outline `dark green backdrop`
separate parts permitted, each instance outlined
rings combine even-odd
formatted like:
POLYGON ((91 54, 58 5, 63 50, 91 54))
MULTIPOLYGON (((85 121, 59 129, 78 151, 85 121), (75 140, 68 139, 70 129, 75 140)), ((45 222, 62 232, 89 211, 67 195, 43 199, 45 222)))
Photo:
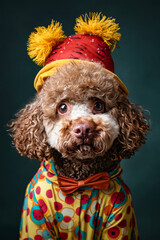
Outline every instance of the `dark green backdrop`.
POLYGON ((109 16, 115 17, 121 28, 122 35, 120 49, 116 49, 113 55, 116 73, 128 87, 130 94, 130 100, 139 104, 150 111, 152 122, 152 132, 149 134, 147 144, 142 148, 141 152, 136 154, 132 159, 123 161, 123 177, 126 182, 132 191, 134 207, 136 213, 140 236, 142 240, 160 239, 159 235, 160 209, 159 211, 160 187, 160 159, 159 155, 160 149, 159 144, 160 128, 159 124, 160 110, 159 104, 160 100, 159 59, 160 55, 159 48, 160 37, 159 32, 160 19, 159 14, 159 5, 158 1, 138 1, 90 0, 88 1, 84 0, 78 1, 74 0, 48 1, 6 1, 1 2, 1 53, 1 60, 0 93, 2 109, 0 116, 1 157, 0 180, 1 184, 0 211, 0 239, 10 239, 14 240, 18 239, 18 233, 21 211, 25 188, 39 166, 39 162, 22 157, 18 153, 11 144, 11 138, 8 136, 6 124, 13 117, 15 113, 31 100, 35 93, 33 86, 33 81, 36 74, 40 69, 29 58, 26 51, 26 43, 29 35, 34 28, 41 25, 47 26, 51 21, 52 18, 63 23, 63 29, 67 35, 73 34, 73 27, 75 23, 75 18, 86 12, 93 11, 97 11, 109 16))

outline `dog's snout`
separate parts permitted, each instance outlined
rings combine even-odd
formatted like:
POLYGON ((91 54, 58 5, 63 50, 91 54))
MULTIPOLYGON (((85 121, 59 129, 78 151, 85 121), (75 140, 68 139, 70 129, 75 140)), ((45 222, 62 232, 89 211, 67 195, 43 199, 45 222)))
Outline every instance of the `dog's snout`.
POLYGON ((93 127, 91 123, 87 122, 82 122, 84 123, 77 123, 74 127, 73 131, 76 137, 79 138, 83 138, 83 139, 87 137, 92 136, 93 132, 93 127))

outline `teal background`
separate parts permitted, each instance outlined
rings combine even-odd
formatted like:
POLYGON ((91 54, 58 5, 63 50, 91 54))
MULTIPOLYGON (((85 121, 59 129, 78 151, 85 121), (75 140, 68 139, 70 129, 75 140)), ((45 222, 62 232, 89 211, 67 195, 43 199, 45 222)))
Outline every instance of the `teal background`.
POLYGON ((1 53, 0 101, 2 109, 0 116, 0 136, 1 160, 0 177, 1 181, 0 202, 0 239, 18 239, 18 232, 21 212, 25 189, 28 183, 31 179, 39 166, 39 162, 35 160, 31 160, 20 156, 11 143, 11 139, 8 134, 6 124, 13 118, 15 113, 27 104, 33 97, 36 92, 33 87, 33 80, 40 67, 36 66, 28 56, 26 49, 26 44, 29 34, 38 26, 48 26, 52 18, 63 23, 63 29, 67 35, 74 34, 73 27, 75 23, 75 18, 84 13, 92 11, 101 12, 105 15, 115 17, 120 26, 122 35, 120 49, 116 49, 113 54, 113 58, 115 63, 115 72, 126 85, 130 93, 129 99, 141 105, 150 112, 152 124, 152 130, 148 136, 147 142, 140 152, 129 160, 123 160, 123 178, 130 188, 133 196, 133 202, 136 214, 141 240, 160 239, 159 227, 160 217, 159 202, 160 196, 160 174, 159 170, 160 166, 160 159, 159 154, 160 150, 159 143, 160 127, 159 123, 160 113, 160 81, 159 76, 160 36, 159 31, 160 19, 159 8, 160 6, 159 1, 133 1, 89 0, 47 1, 6 1, 1 2, 1 53))

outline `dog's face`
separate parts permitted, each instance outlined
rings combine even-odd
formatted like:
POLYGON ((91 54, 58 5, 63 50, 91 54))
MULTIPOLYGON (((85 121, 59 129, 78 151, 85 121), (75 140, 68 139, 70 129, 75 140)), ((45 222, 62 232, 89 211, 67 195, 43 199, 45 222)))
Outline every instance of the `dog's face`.
POLYGON ((112 146, 113 142, 119 133, 119 126, 116 118, 112 115, 110 109, 116 106, 111 106, 111 101, 108 96, 111 92, 108 87, 113 83, 112 75, 108 75, 109 80, 105 71, 98 73, 96 68, 95 74, 92 67, 87 71, 85 67, 76 67, 76 72, 75 77, 72 65, 66 68, 68 70, 61 69, 59 73, 55 74, 48 79, 47 80, 41 95, 43 111, 44 111, 44 120, 43 122, 47 136, 47 140, 50 146, 60 152, 63 157, 70 159, 76 158, 81 159, 94 158, 98 156, 103 156, 108 150, 112 146), (65 77, 60 79, 60 74, 64 71, 65 73, 65 77), (56 77, 59 77, 59 84, 56 84, 56 77), (58 93, 55 100, 55 88, 58 93), (106 88, 108 88, 109 93, 106 95, 106 88))
POLYGON ((97 98, 93 97, 84 102, 79 103, 74 101, 73 99, 62 100, 56 107, 57 111, 56 110, 57 118, 56 123, 51 122, 53 121, 44 120, 44 124, 48 139, 48 142, 52 148, 54 148, 60 152, 63 157, 70 159, 74 158, 83 159, 90 158, 94 158, 98 156, 103 156, 111 146, 113 142, 118 135, 119 131, 119 127, 117 122, 110 113, 107 113, 105 103, 101 100, 97 98))

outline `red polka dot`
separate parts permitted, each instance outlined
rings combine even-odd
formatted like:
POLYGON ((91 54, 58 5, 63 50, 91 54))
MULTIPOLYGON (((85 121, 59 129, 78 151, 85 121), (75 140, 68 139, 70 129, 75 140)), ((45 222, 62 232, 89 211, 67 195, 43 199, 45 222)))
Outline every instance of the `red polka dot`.
POLYGON ((118 237, 120 233, 120 231, 118 227, 113 227, 109 229, 108 232, 109 237, 110 237, 114 239, 118 237))
POLYGON ((129 205, 127 209, 127 214, 129 214, 131 210, 131 207, 129 205))
POLYGON ((34 198, 33 197, 33 192, 30 192, 30 199, 34 198))
POLYGON ((26 230, 25 228, 27 234, 28 230, 28 226, 26 224, 26 230))
POLYGON ((58 202, 54 202, 54 206, 55 210, 59 211, 60 210, 62 209, 63 205, 62 204, 58 202))
POLYGON ((118 226, 121 228, 125 228, 127 224, 125 219, 121 221, 118 226))
POLYGON ((80 216, 81 208, 79 206, 76 210, 76 214, 79 216, 80 216))
POLYGON ((33 212, 33 215, 36 220, 40 221, 43 217, 43 215, 41 211, 37 209, 36 208, 33 212))
POLYGON ((82 195, 81 200, 81 204, 86 204, 89 200, 89 196, 87 195, 82 195))
POLYGON ((42 236, 38 235, 37 234, 34 238, 34 240, 42 240, 42 236))
POLYGON ((27 207, 27 217, 29 215, 30 211, 29 207, 28 209, 27 207))
POLYGON ((65 202, 68 204, 72 204, 74 202, 74 198, 70 196, 68 196, 65 198, 65 202))
POLYGON ((87 214, 85 216, 85 222, 89 222, 91 217, 87 214))
POLYGON ((123 192, 120 192, 118 195, 117 199, 116 200, 116 204, 119 204, 123 202, 125 198, 125 196, 123 192))
POLYGON ((49 172, 47 174, 48 177, 53 177, 55 175, 49 172))
POLYGON ((64 222, 69 222, 71 219, 71 217, 67 216, 66 215, 63 219, 64 222))
POLYGON ((114 204, 118 196, 118 192, 116 192, 112 194, 111 199, 111 203, 114 204))
POLYGON ((60 235, 60 236, 62 240, 66 240, 68 238, 68 234, 66 233, 61 232, 60 235))
POLYGON ((52 198, 53 196, 52 191, 50 190, 48 190, 46 191, 46 195, 48 198, 52 198))
POLYGON ((122 215, 122 213, 118 214, 115 216, 115 220, 117 221, 121 219, 122 215))
POLYGON ((39 194, 40 194, 41 190, 42 189, 38 186, 36 189, 36 193, 39 194))
POLYGON ((39 199, 38 202, 39 205, 43 213, 46 213, 47 211, 47 206, 43 199, 39 199))

